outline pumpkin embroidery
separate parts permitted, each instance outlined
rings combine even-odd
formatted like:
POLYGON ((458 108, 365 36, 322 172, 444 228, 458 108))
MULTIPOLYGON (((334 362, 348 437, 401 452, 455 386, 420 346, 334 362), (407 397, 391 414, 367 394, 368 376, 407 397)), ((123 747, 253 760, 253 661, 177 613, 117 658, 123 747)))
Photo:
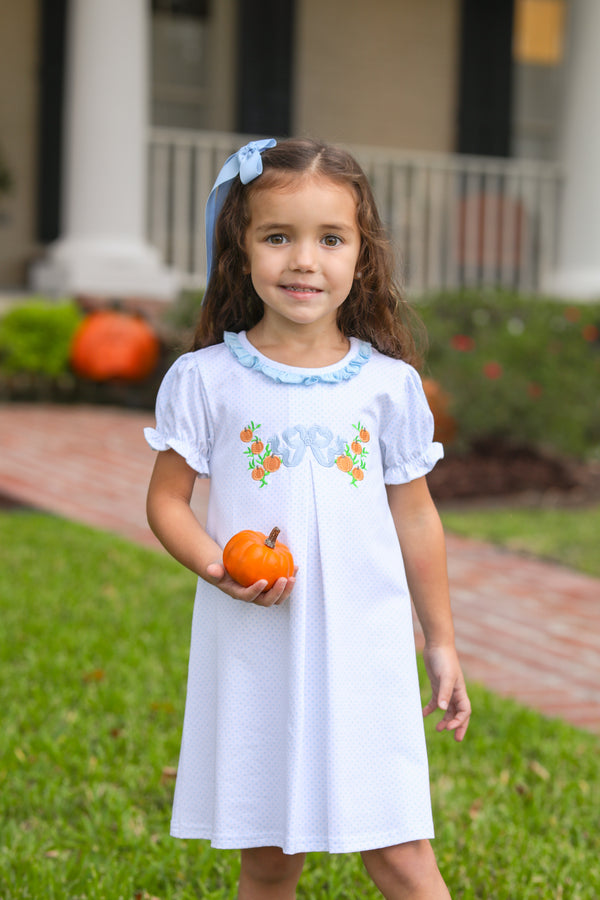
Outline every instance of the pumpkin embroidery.
POLYGON ((363 446, 370 441, 370 433, 359 421, 357 425, 352 425, 356 432, 356 434, 351 443, 346 444, 344 453, 338 456, 336 460, 336 465, 339 470, 349 475, 351 479, 351 485, 356 487, 364 478, 366 467, 366 457, 369 451, 363 446))
POLYGON ((244 452, 248 459, 248 467, 253 480, 259 482, 260 487, 266 486, 268 476, 278 470, 281 464, 281 459, 273 453, 270 443, 264 444, 257 432, 262 426, 251 421, 240 433, 240 440, 249 446, 244 452))
POLYGON ((287 428, 279 435, 271 436, 265 445, 258 431, 262 426, 252 421, 240 431, 240 439, 247 447, 244 453, 248 459, 248 466, 252 479, 258 482, 260 487, 266 486, 268 477, 282 467, 291 468, 300 465, 309 449, 319 464, 327 468, 335 467, 350 477, 350 485, 357 487, 364 478, 367 465, 366 458, 369 452, 364 445, 370 441, 370 432, 359 422, 351 427, 357 432, 350 442, 346 442, 342 437, 334 435, 329 428, 317 425, 307 427, 298 425, 287 428))

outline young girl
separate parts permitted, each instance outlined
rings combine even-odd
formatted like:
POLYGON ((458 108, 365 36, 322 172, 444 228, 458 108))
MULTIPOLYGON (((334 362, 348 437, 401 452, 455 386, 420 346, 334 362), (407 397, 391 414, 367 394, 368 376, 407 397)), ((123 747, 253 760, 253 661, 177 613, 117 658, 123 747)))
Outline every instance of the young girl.
POLYGON ((308 140, 270 141, 249 144, 227 161, 207 205, 207 231, 210 277, 192 352, 183 355, 166 375, 157 400, 157 428, 145 431, 150 445, 159 451, 148 494, 149 524, 171 555, 199 575, 193 622, 186 710, 171 833, 180 838, 208 838, 218 848, 242 848, 239 900, 294 898, 306 851, 360 852, 371 877, 385 898, 448 898, 429 843, 433 832, 410 603, 411 595, 425 635, 425 660, 433 695, 423 712, 445 711, 437 730, 452 729, 461 741, 468 727, 470 707, 454 644, 442 528, 424 477, 443 453, 432 440, 433 422, 414 364, 417 353, 393 279, 393 260, 365 174, 346 151, 308 140), (224 571, 221 551, 230 537, 244 528, 269 533, 275 525, 294 556, 297 572, 266 590, 266 579, 244 588, 224 571), (212 479, 206 531, 191 513, 190 500, 196 476, 212 479))

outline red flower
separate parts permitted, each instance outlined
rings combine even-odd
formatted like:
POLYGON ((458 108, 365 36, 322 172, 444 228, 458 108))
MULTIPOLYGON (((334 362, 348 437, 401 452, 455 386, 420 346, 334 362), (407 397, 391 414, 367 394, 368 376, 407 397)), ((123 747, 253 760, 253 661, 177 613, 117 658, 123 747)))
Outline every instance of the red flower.
POLYGON ((582 329, 582 335, 585 340, 591 343, 597 341, 600 336, 600 332, 597 326, 593 324, 586 324, 582 329))
POLYGON ((451 340, 451 346, 455 349, 461 352, 468 352, 473 350, 475 346, 474 340, 469 336, 461 334, 453 336, 451 340))
POLYGON ((578 322, 581 316, 581 311, 578 307, 574 306, 569 306, 564 309, 563 314, 565 318, 568 322, 574 323, 578 322))
POLYGON ((528 386, 528 392, 529 396, 533 399, 537 399, 543 394, 543 389, 541 385, 535 382, 531 382, 528 386))
POLYGON ((502 376, 503 372, 503 368, 499 363, 494 361, 490 361, 483 366, 483 372, 486 377, 492 380, 496 380, 502 376))

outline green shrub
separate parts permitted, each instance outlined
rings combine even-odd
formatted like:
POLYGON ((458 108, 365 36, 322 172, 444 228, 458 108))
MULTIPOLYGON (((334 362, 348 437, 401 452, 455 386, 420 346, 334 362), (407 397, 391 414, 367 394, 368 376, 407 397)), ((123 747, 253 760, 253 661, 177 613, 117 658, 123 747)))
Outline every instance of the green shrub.
POLYGON ((167 307, 163 318, 167 325, 182 332, 191 334, 194 332, 200 312, 204 295, 204 290, 198 290, 196 291, 183 291, 175 301, 175 302, 167 307))
POLYGON ((49 376, 57 376, 68 370, 70 348, 73 335, 83 315, 74 302, 66 300, 58 301, 48 301, 41 299, 33 299, 24 304, 13 307, 0 320, 0 371, 6 374, 33 373, 49 376))
POLYGON ((573 304, 494 291, 481 290, 427 297, 416 305, 427 327, 429 340, 426 374, 437 380, 451 396, 450 411, 458 423, 456 450, 461 451, 479 442, 491 439, 520 444, 528 444, 577 457, 600 456, 600 304, 573 304))

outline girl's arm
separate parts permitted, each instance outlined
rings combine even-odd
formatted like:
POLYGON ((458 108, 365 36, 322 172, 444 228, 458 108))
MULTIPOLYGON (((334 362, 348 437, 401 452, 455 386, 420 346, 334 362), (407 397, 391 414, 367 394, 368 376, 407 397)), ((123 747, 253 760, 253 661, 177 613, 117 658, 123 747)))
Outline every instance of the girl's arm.
POLYGON ((425 636, 424 660, 432 688, 432 698, 423 711, 426 716, 439 707, 446 711, 442 721, 438 723, 437 730, 455 730, 455 738, 462 741, 468 726, 471 708, 454 642, 454 630, 450 604, 444 533, 438 513, 429 492, 426 479, 422 477, 408 483, 387 486, 388 499, 402 551, 410 593, 425 636))
POLYGON ((196 473, 179 454, 172 450, 158 452, 149 487, 147 501, 147 518, 152 531, 171 555, 189 569, 233 598, 266 606, 282 603, 290 593, 294 583, 294 578, 280 578, 269 591, 265 591, 267 580, 261 580, 246 588, 242 587, 227 574, 222 563, 222 550, 199 523, 190 506, 196 473))

